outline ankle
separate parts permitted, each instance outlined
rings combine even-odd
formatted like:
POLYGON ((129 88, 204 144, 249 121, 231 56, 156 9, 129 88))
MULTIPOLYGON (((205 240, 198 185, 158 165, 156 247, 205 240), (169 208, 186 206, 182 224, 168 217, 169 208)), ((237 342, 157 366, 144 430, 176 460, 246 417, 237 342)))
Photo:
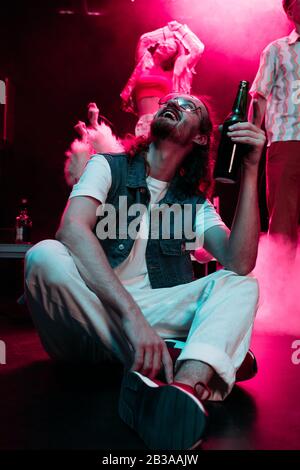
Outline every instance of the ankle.
POLYGON ((188 360, 181 363, 175 375, 174 381, 187 385, 193 388, 195 394, 199 399, 203 400, 207 400, 211 395, 211 391, 207 384, 208 384, 213 375, 213 370, 208 364, 193 360, 188 360))
POLYGON ((174 385, 178 385, 187 386, 193 389, 194 394, 199 400, 203 401, 208 400, 211 395, 211 391, 209 387, 205 384, 201 382, 197 382, 196 384, 192 384, 190 380, 186 380, 182 379, 180 381, 176 379, 175 379, 173 383, 174 385))
POLYGON ((196 395, 199 399, 203 401, 208 400, 211 395, 211 391, 207 385, 201 382, 197 382, 194 386, 194 390, 196 395))

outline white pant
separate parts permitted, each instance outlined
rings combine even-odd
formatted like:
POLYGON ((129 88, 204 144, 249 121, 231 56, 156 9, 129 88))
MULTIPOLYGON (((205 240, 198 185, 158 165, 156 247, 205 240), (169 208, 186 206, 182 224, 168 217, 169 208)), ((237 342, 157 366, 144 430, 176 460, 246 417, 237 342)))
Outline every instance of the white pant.
MULTIPOLYGON (((187 284, 166 288, 137 290, 133 288, 126 287, 133 296, 147 320, 162 338, 187 337, 186 344, 178 360, 199 360, 207 363, 215 370, 216 374, 210 385, 213 392, 212 400, 221 400, 229 393, 235 383, 235 375, 249 348, 253 323, 257 307, 258 295, 257 281, 251 276, 239 276, 230 271, 220 270, 210 275, 187 284)), ((61 360, 98 362, 113 356, 129 366, 132 361, 132 350, 123 332, 121 321, 104 307, 100 300, 84 283, 67 248, 56 240, 46 240, 37 244, 26 253, 25 284, 27 301, 42 342, 49 355, 61 360)))

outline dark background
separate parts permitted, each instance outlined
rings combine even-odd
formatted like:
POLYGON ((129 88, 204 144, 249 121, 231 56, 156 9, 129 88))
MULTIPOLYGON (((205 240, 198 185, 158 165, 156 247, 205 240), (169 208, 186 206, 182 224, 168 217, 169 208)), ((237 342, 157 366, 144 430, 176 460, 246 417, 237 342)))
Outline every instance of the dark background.
MULTIPOLYGON (((8 77, 14 90, 13 96, 14 100, 12 125, 9 132, 13 134, 12 142, 1 150, 0 169, 0 207, 1 211, 0 228, 13 227, 20 197, 28 197, 33 221, 33 241, 44 238, 53 237, 70 190, 65 183, 63 173, 64 153, 75 134, 72 128, 78 119, 84 120, 86 116, 86 106, 91 101, 97 102, 101 112, 114 122, 120 136, 134 131, 135 117, 120 110, 119 95, 133 68, 135 48, 140 35, 164 25, 175 17, 170 16, 166 8, 167 2, 138 0, 89 1, 88 9, 102 12, 100 16, 86 15, 86 2, 57 0, 38 3, 29 1, 19 4, 13 0, 4 6, 1 2, 0 29, 0 78, 8 77), (76 13, 72 15, 58 15, 59 9, 70 9, 76 13)), ((230 110, 239 81, 245 79, 252 82, 258 66, 259 49, 255 59, 233 56, 224 59, 221 52, 204 40, 207 47, 197 67, 193 85, 193 92, 208 96, 214 109, 217 123, 221 122, 230 110)), ((237 187, 222 186, 215 189, 221 197, 221 213, 226 222, 230 225, 236 201, 237 187)), ((265 231, 267 225, 264 191, 263 170, 261 174, 260 193, 262 226, 265 231)), ((177 17, 178 21, 186 22, 184 18, 177 17)), ((201 39, 201 34, 190 26, 201 39)))

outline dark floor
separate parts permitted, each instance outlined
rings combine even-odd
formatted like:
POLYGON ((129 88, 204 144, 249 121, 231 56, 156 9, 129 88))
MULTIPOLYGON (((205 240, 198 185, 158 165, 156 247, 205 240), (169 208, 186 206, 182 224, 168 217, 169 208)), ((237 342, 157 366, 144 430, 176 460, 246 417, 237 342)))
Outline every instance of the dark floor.
MULTIPOLYGON (((122 373, 120 369, 111 366, 100 368, 87 369, 54 365, 43 351, 25 308, 21 307, 11 301, 0 305, 0 339, 6 343, 6 364, 0 364, 0 450, 31 449, 146 449, 140 439, 122 423, 117 414, 118 390, 122 373)), ((202 449, 300 449, 300 365, 294 365, 291 360, 292 352, 291 344, 296 338, 288 336, 280 336, 254 335, 252 348, 258 358, 259 372, 255 378, 235 388, 231 395, 225 402, 208 406, 210 421, 207 437, 202 445, 202 449)))

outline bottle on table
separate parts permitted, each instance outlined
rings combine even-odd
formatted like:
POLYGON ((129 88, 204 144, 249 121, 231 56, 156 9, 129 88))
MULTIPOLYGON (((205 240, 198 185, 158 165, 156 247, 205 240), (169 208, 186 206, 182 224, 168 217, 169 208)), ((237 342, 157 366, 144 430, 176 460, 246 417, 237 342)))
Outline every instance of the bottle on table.
POLYGON ((31 237, 32 221, 28 213, 28 200, 24 198, 21 201, 18 214, 15 221, 15 243, 31 243, 31 237))
POLYGON ((226 118, 223 124, 221 138, 218 150, 217 158, 214 170, 214 176, 215 180, 225 183, 234 183, 238 180, 240 171, 241 161, 243 156, 250 146, 244 144, 234 143, 227 134, 229 127, 235 123, 247 121, 247 106, 249 85, 249 81, 241 81, 239 85, 232 109, 232 111, 226 118))

